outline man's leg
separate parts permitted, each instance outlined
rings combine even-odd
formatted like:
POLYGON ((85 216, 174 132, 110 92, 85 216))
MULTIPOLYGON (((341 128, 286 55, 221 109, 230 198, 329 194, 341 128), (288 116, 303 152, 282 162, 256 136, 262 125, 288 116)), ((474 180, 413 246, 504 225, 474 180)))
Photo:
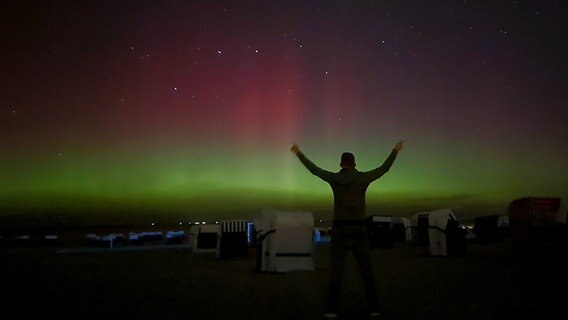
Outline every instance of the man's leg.
POLYGON ((369 245, 368 236, 366 230, 364 230, 357 236, 357 240, 353 247, 353 253, 362 272, 362 276, 370 309, 371 312, 379 312, 379 308, 375 280, 370 253, 371 253, 369 245))
POLYGON ((348 241, 339 229, 341 228, 336 226, 336 230, 333 231, 331 245, 331 259, 330 264, 331 270, 329 282, 328 313, 337 313, 340 292, 342 287, 343 273, 345 264, 346 256, 348 252, 348 241))

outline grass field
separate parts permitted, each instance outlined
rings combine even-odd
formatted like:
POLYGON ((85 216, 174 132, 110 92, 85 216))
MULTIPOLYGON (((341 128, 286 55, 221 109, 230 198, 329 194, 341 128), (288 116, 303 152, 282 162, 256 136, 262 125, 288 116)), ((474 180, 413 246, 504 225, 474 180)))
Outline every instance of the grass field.
MULTIPOLYGON (((319 243, 316 247, 316 271, 295 271, 284 274, 260 274, 254 272, 255 260, 253 251, 248 258, 217 260, 214 254, 192 252, 189 247, 123 252, 58 253, 63 246, 12 246, 4 244, 0 249, 2 260, 1 267, 4 316, 22 319, 44 318, 108 319, 320 319, 325 307, 328 269, 329 243, 319 243)), ((394 248, 373 248, 373 258, 380 298, 386 319, 543 319, 553 316, 564 309, 568 265, 566 252, 553 247, 537 259, 519 260, 512 256, 510 238, 502 242, 487 244, 468 243, 468 253, 462 257, 431 257, 427 248, 406 243, 396 243, 394 248)), ((354 259, 349 256, 340 311, 341 319, 365 319, 367 306, 362 285, 354 259)))

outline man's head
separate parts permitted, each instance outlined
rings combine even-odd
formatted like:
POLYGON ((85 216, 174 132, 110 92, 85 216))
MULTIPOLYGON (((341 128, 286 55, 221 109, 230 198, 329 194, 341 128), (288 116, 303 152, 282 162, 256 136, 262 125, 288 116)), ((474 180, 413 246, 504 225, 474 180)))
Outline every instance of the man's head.
POLYGON ((341 155, 341 159, 340 164, 341 168, 347 169, 351 168, 355 168, 356 164, 355 162, 355 158, 353 154, 349 152, 345 152, 341 155))

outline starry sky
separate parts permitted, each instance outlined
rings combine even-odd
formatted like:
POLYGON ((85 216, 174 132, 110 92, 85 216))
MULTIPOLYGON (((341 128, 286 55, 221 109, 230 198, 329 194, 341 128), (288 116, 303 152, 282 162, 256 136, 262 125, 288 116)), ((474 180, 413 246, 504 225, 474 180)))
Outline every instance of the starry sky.
POLYGON ((0 107, 0 215, 34 214, 38 216, 101 214, 116 218, 120 212, 133 219, 139 216, 184 217, 255 216, 263 206, 307 210, 327 218, 332 210, 331 188, 310 174, 288 149, 295 142, 319 167, 336 172, 342 151, 354 152, 359 170, 369 170, 379 166, 399 139, 406 142, 390 172, 369 187, 367 197, 369 213, 402 214, 448 206, 468 208, 476 214, 503 213, 511 199, 527 196, 568 196, 568 110, 567 106, 568 32, 563 1, 418 1, 414 0, 336 1, 139 1, 10 1, 2 9, 2 84, 0 107))

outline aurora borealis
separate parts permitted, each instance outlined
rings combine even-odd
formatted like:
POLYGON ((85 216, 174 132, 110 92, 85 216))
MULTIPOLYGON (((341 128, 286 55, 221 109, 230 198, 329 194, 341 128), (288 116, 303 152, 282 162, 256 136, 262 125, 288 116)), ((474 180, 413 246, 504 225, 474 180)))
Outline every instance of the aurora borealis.
POLYGON ((498 213, 514 198, 529 196, 568 196, 567 60, 568 29, 558 1, 145 1, 13 1, 3 9, 2 30, 3 89, 0 110, 0 215, 32 212, 44 215, 121 212, 189 217, 232 215, 254 216, 261 207, 272 206, 314 211, 323 216, 332 208, 330 187, 309 173, 288 150, 295 141, 310 159, 323 168, 336 171, 342 151, 354 152, 359 170, 369 170, 382 163, 398 139, 406 142, 391 171, 368 189, 368 203, 370 212, 409 212, 439 206, 461 206, 498 213))

